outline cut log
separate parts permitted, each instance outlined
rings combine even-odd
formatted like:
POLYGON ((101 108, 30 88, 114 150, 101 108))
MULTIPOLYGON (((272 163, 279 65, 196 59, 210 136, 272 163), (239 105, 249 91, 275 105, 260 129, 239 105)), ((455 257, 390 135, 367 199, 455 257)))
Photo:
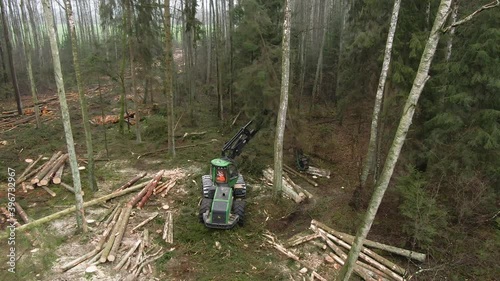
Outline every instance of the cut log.
POLYGON ((173 242, 173 219, 172 212, 168 211, 166 214, 165 227, 164 225, 163 233, 163 237, 162 237, 165 241, 167 243, 172 244, 173 242))
MULTIPOLYGON (((331 257, 342 265, 343 265, 346 259, 347 259, 347 255, 340 247, 336 245, 331 241, 322 233, 318 230, 314 230, 319 233, 321 237, 327 245, 335 254, 336 255, 332 255, 332 253, 329 253, 331 257)), ((364 279, 365 280, 378 280, 377 275, 372 272, 361 266, 360 265, 361 261, 356 261, 356 265, 354 267, 354 272, 364 279)))
POLYGON ((297 239, 290 240, 286 243, 288 247, 293 247, 301 244, 306 242, 320 237, 318 234, 314 233, 314 234, 309 235, 296 238, 297 239))
POLYGON ((288 172, 302 178, 303 179, 312 185, 316 187, 319 186, 317 185, 319 184, 305 176, 291 167, 285 164, 283 164, 283 168, 288 172))
POLYGON ((311 276, 311 280, 317 279, 321 281, 327 281, 327 279, 318 274, 316 271, 312 271, 311 276))
MULTIPOLYGON (((362 247, 362 251, 359 256, 364 259, 369 263, 373 265, 381 270, 386 274, 397 280, 402 280, 401 274, 404 277, 406 273, 406 270, 400 266, 392 262, 370 250, 365 247, 362 247), (381 269, 377 266, 375 266, 376 262, 388 268, 381 269), (393 271, 399 275, 393 276, 393 271), (390 272, 386 271, 389 270, 390 272)), ((351 245, 329 233, 326 233, 327 237, 339 245, 349 250, 351 249, 351 245)), ((323 232, 325 230, 319 229, 323 232)))
POLYGON ((143 226, 155 218, 158 214, 158 212, 155 212, 153 215, 142 222, 140 223, 131 230, 131 234, 132 233, 139 228, 143 226))
POLYGON ((124 209, 123 217, 120 217, 117 222, 118 228, 117 227, 116 237, 113 243, 113 245, 109 254, 107 258, 107 260, 113 262, 116 258, 116 254, 121 243, 125 230, 127 226, 132 208, 131 206, 127 205, 124 209))
POLYGON ((148 174, 145 172, 136 176, 126 183, 114 191, 116 192, 125 189, 131 186, 136 182, 146 176, 148 174))
POLYGON ((56 184, 60 184, 62 180, 63 171, 65 166, 65 161, 59 168, 54 175, 52 179, 52 183, 56 184))
MULTIPOLYGON (((138 209, 142 209, 149 198, 153 193, 154 189, 163 176, 164 170, 162 170, 158 172, 151 181, 146 187, 148 188, 146 192, 142 198, 141 199, 137 206, 138 209)), ((136 200, 134 197, 134 201, 136 200)))
POLYGON ((96 246, 97 251, 102 249, 112 230, 113 229, 116 222, 114 221, 113 221, 108 224, 101 237, 101 238, 96 246))
POLYGON ((39 156, 35 161, 31 162, 28 166, 18 178, 22 178, 29 172, 30 172, 33 167, 42 159, 42 155, 39 155, 39 156))
POLYGON ((328 170, 318 168, 311 166, 309 166, 307 170, 305 172, 310 174, 322 177, 330 178, 330 176, 331 172, 328 170))
POLYGON ((313 197, 313 196, 310 192, 303 188, 299 185, 294 182, 293 181, 286 173, 285 171, 283 174, 283 176, 288 183, 293 187, 298 194, 304 194, 308 197, 306 198, 312 199, 313 197))
POLYGON ((62 266, 61 269, 62 271, 66 271, 72 268, 86 260, 92 257, 99 252, 97 249, 95 249, 80 257, 75 260, 68 263, 62 266))
POLYGON ((57 194, 46 186, 39 186, 43 189, 53 197, 57 196, 55 195, 57 194))
MULTIPOLYGON (((289 197, 297 203, 303 202, 305 198, 305 194, 299 194, 295 191, 293 187, 283 179, 283 186, 282 184, 283 191, 283 195, 285 195, 289 197)), ((267 169, 263 170, 263 175, 266 180, 272 183, 273 181, 274 171, 269 166, 267 169)))
MULTIPOLYGON (((61 182, 60 181, 60 186, 61 184, 64 188, 73 193, 75 193, 75 191, 73 187, 65 183, 61 182)), ((84 196, 84 191, 81 191, 81 195, 84 196)))
POLYGON ((29 223, 30 220, 29 219, 23 208, 22 208, 18 202, 14 202, 16 211, 19 215, 25 224, 28 223, 29 223))
POLYGON ((61 153, 63 152, 59 151, 55 153, 45 165, 43 169, 42 169, 31 179, 31 183, 33 184, 37 184, 48 172, 57 159, 63 154, 61 153))
POLYGON ((123 257, 122 259, 113 269, 117 271, 127 262, 132 255, 142 242, 142 240, 138 240, 123 257))
MULTIPOLYGON (((61 166, 65 164, 63 163, 68 159, 69 155, 70 154, 64 154, 58 158, 54 163, 50 169, 47 173, 40 181, 37 185, 42 186, 46 186, 55 175, 61 166)), ((60 178, 59 181, 60 183, 60 178)))
POLYGON ((120 203, 118 203, 114 209, 108 217, 104 222, 106 224, 111 223, 109 222, 113 221, 117 222, 115 221, 117 220, 119 215, 119 211, 121 210, 122 204, 120 203))
MULTIPOLYGON (((16 228, 16 231, 25 231, 32 228, 54 220, 68 214, 74 213, 77 207, 73 206, 71 207, 53 214, 33 221, 29 223, 16 228)), ((86 202, 84 202, 83 206, 84 208, 96 205, 104 202, 111 199, 130 193, 139 189, 143 188, 147 183, 141 183, 127 189, 123 190, 119 192, 109 194, 93 200, 86 202)), ((7 232, 3 232, 0 236, 0 239, 7 237, 7 232)))
POLYGON ((114 206, 110 207, 104 206, 104 204, 100 205, 106 208, 108 208, 107 209, 104 214, 103 214, 97 219, 97 223, 98 225, 103 221, 110 216, 112 216, 113 212, 118 208, 116 207, 120 204, 115 204, 114 206))
MULTIPOLYGON (((425 254, 420 253, 413 251, 400 248, 384 244, 365 239, 362 244, 369 247, 380 249, 383 250, 413 259, 423 262, 426 258, 425 254)), ((341 232, 337 231, 318 221, 312 220, 310 225, 314 225, 339 238, 348 243, 352 245, 354 240, 354 236, 341 232)))
POLYGON ((288 250, 282 245, 274 241, 275 239, 274 237, 268 234, 263 234, 264 238, 265 237, 269 239, 265 241, 268 243, 274 248, 280 252, 284 254, 288 257, 296 261, 300 261, 300 258, 292 252, 288 250))
POLYGON ((22 177, 17 178, 16 183, 17 184, 19 184, 25 181, 31 177, 35 175, 42 169, 43 169, 48 162, 46 162, 44 163, 34 170, 33 170, 22 177))
MULTIPOLYGON (((118 218, 117 223, 115 223, 112 229, 111 234, 104 247, 100 258, 100 262, 103 263, 107 261, 109 255, 114 243, 119 226, 120 222, 118 218)), ((121 218, 126 208, 124 207, 125 208, 121 208, 119 218, 121 218)))
MULTIPOLYGON (((360 257, 370 264, 372 266, 378 270, 379 270, 384 274, 395 280, 402 281, 403 281, 403 277, 392 271, 381 263, 377 261, 365 254, 365 253, 361 252, 360 257)), ((322 229, 318 229, 320 232, 328 238, 334 241, 339 245, 347 249, 348 250, 350 250, 351 246, 352 245, 349 245, 345 242, 337 238, 332 235, 327 233, 323 230, 322 229)), ((376 271, 374 270, 370 270, 374 272, 376 271)))

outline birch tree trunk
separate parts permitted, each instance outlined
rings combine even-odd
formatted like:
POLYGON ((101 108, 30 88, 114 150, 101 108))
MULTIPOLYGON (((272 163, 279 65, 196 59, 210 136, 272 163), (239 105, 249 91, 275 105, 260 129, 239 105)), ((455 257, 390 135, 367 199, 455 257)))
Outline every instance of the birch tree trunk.
POLYGON ((172 76, 173 68, 172 41, 171 23, 170 8, 170 0, 165 0, 164 23, 165 24, 166 42, 165 48, 166 54, 166 69, 165 73, 166 77, 166 86, 167 102, 168 122, 167 126, 168 134, 168 146, 169 154, 173 157, 175 157, 175 147, 174 116, 175 118, 174 111, 173 82, 172 76))
POLYGON ((381 174, 381 176, 376 185, 373 195, 362 223, 359 229, 345 264, 340 273, 338 280, 348 281, 352 273, 356 261, 358 257, 364 241, 371 227, 378 209, 393 173, 397 161, 408 132, 419 97, 429 77, 428 73, 441 35, 441 28, 445 22, 450 10, 452 0, 441 0, 435 20, 427 42, 411 89, 404 108, 403 113, 381 174))
POLYGON ((289 81, 290 55, 290 44, 291 22, 291 15, 290 0, 286 0, 285 5, 285 14, 283 27, 282 48, 282 67, 281 88, 280 103, 276 127, 276 134, 274 146, 274 179, 273 181, 275 198, 279 198, 282 191, 282 184, 283 148, 283 144, 285 127, 288 103, 289 81))
POLYGON ((369 145, 360 180, 360 189, 364 188, 366 181, 371 170, 373 170, 375 156, 377 144, 376 143, 378 131, 378 127, 380 112, 386 80, 391 60, 392 49, 395 31, 397 25, 401 1, 402 0, 395 0, 392 14, 391 21, 386 43, 383 63, 378 85, 374 107, 372 118, 370 136, 369 145))
POLYGON ((31 42, 31 31, 28 22, 26 14, 24 10, 24 0, 21 0, 20 5, 21 12, 22 18, 22 22, 24 33, 23 48, 24 46, 25 56, 27 60, 27 69, 30 86, 31 93, 34 106, 34 111, 36 118, 36 128, 41 128, 40 115, 40 110, 39 110, 36 86, 33 73, 32 62, 32 53, 33 45, 31 42))
POLYGON ((19 115, 23 115, 22 105, 20 96, 20 92, 17 79, 17 75, 15 70, 15 66, 13 58, 13 52, 9 34, 9 29, 6 17, 5 4, 4 6, 3 0, 0 0, 0 5, 2 21, 3 30, 6 44, 7 51, 7 55, 11 74, 12 83, 15 95, 15 98, 17 106, 17 111, 19 115))
MULTIPOLYGON (((445 58, 447 62, 448 62, 451 57, 452 51, 453 42, 453 38, 455 33, 455 26, 452 26, 450 29, 448 41, 447 40, 446 56, 445 58)), ((455 2, 454 1, 451 16, 450 15, 450 20, 451 24, 455 23, 457 19, 458 9, 458 4, 455 2)))
POLYGON ((56 40, 55 30, 53 24, 52 11, 51 13, 49 0, 42 0, 45 19, 46 24, 48 28, 51 49, 54 68, 54 72, 57 88, 57 90, 66 140, 73 180, 73 184, 75 192, 76 206, 76 218, 78 227, 84 231, 82 232, 87 232, 87 225, 84 217, 83 200, 81 189, 81 184, 73 138, 69 112, 65 94, 64 82, 61 69, 61 65, 59 55, 59 51, 56 40))
POLYGON ((94 165, 93 145, 92 136, 89 119, 88 108, 87 101, 84 92, 82 82, 80 64, 78 54, 78 46, 74 18, 73 12, 70 0, 66 0, 66 8, 67 20, 69 24, 72 49, 74 66, 81 109, 84 129, 87 152, 88 164, 88 176, 89 186, 92 191, 96 191, 98 189, 94 174, 94 170, 95 164, 94 165))

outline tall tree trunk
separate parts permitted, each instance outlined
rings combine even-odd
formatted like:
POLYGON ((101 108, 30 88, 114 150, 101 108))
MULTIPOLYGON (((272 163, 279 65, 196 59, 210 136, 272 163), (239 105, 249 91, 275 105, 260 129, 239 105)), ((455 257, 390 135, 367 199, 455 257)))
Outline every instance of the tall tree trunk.
MULTIPOLYGON (((323 56, 326 38, 328 19, 328 13, 324 11, 323 16, 323 22, 321 28, 323 29, 320 48, 319 53, 317 66, 314 83, 313 86, 311 102, 310 107, 310 111, 311 113, 314 108, 315 100, 318 94, 318 92, 321 89, 320 78, 322 72, 323 64, 323 56)), ((324 0, 324 3, 323 10, 326 11, 328 6, 328 2, 324 0)))
MULTIPOLYGON (((127 38, 127 17, 124 15, 122 15, 122 53, 122 58, 120 70, 120 79, 121 85, 120 104, 119 128, 120 134, 124 134, 125 119, 124 121, 126 106, 126 99, 125 101, 126 96, 125 73, 126 60, 127 38)), ((125 6, 123 5, 123 9, 125 10, 125 6)), ((123 0, 126 1, 128 0, 123 0)), ((116 49, 116 44, 115 47, 116 49)))
POLYGON ((34 111, 36 118, 36 128, 41 128, 40 116, 40 112, 38 104, 37 91, 33 73, 32 66, 32 53, 33 45, 31 42, 31 33, 26 14, 24 10, 24 0, 21 0, 20 5, 21 12, 22 16, 22 22, 24 33, 23 48, 24 46, 25 56, 27 60, 27 69, 30 86, 31 93, 34 106, 34 111))
POLYGON ((46 21, 45 21, 48 28, 51 51, 54 67, 54 71, 60 107, 66 140, 73 180, 73 184, 75 192, 76 206, 76 218, 78 227, 84 231, 82 232, 87 232, 87 224, 84 217, 83 200, 81 189, 80 173, 79 173, 75 149, 68 107, 65 94, 64 82, 61 69, 61 65, 59 55, 59 51, 56 39, 55 29, 53 25, 52 11, 50 9, 50 5, 49 0, 42 0, 44 13, 46 21))
POLYGON ((388 72, 391 60, 392 49, 395 31, 397 25, 401 1, 402 0, 395 0, 392 14, 391 21, 386 43, 383 63, 378 85, 374 107, 372 118, 370 136, 369 145, 360 180, 360 189, 364 188, 369 174, 373 168, 377 144, 376 143, 378 131, 378 123, 385 85, 388 72))
POLYGON ((6 13, 4 4, 2 0, 0 0, 0 6, 2 19, 2 23, 4 35, 5 39, 10 70, 11 74, 11 78, 16 100, 18 114, 21 115, 23 114, 20 92, 18 84, 14 61, 13 56, 13 51, 10 39, 9 33, 9 29, 6 17, 6 13))
POLYGON ((85 138, 87 151, 88 165, 88 176, 89 186, 93 192, 94 191, 98 190, 97 184, 94 173, 94 161, 93 146, 92 135, 90 126, 87 101, 84 92, 81 75, 80 63, 78 55, 78 51, 77 38, 74 19, 73 12, 70 0, 66 0, 66 8, 67 20, 69 24, 70 29, 72 50, 73 56, 73 60, 76 77, 78 91, 80 104, 81 108, 83 125, 85 133, 85 138))
POLYGON ((234 113, 233 88, 233 79, 234 81, 233 72, 234 72, 233 65, 233 51, 234 53, 233 46, 233 19, 232 15, 234 7, 234 0, 229 0, 228 6, 229 8, 228 15, 229 13, 228 20, 228 36, 227 34, 228 39, 227 39, 229 55, 229 75, 228 90, 228 94, 230 110, 231 113, 234 113))
POLYGON ((306 70, 307 57, 306 54, 307 47, 306 42, 307 34, 309 33, 310 25, 312 14, 312 6, 310 2, 304 1, 300 1, 303 10, 304 10, 305 16, 304 14, 303 28, 301 32, 300 51, 300 69, 298 101, 297 107, 300 112, 301 109, 303 92, 304 90, 306 70))
MULTIPOLYGON (((448 41, 447 40, 446 56, 445 58, 447 62, 448 62, 451 57, 452 51, 453 42, 453 38, 455 33, 455 28, 453 25, 450 29, 448 41)), ((452 11, 450 18, 451 24, 455 23, 457 18, 458 10, 458 6, 457 2, 453 2, 453 6, 452 11)))
POLYGON ((222 91, 221 86, 221 68, 219 51, 220 41, 219 37, 220 33, 219 26, 219 22, 218 9, 216 4, 214 7, 214 1, 210 0, 211 8, 213 12, 212 24, 213 22, 213 30, 215 45, 215 54, 216 76, 216 88, 218 100, 218 115, 220 120, 222 121, 224 120, 223 99, 222 91))
POLYGON ((345 264, 342 269, 339 275, 339 280, 349 281, 356 261, 358 257, 364 241, 371 227, 378 209, 393 173, 397 161, 408 132, 419 97, 429 77, 428 73, 441 35, 441 29, 449 13, 452 0, 441 0, 436 17, 425 48, 423 52, 416 76, 405 105, 401 119, 382 171, 381 176, 377 183, 371 200, 362 223, 359 229, 345 264))
POLYGON ((173 73, 173 65, 172 44, 172 40, 170 8, 170 0, 165 0, 165 23, 164 21, 165 27, 166 43, 165 47, 166 57, 166 69, 165 73, 166 81, 167 104, 168 120, 167 128, 168 132, 168 146, 169 154, 173 157, 175 157, 175 143, 174 120, 175 116, 174 111, 173 83, 172 75, 173 73))
POLYGON ((130 63, 130 67, 132 88, 132 94, 134 98, 134 106, 135 114, 134 118, 136 121, 135 125, 136 131, 136 142, 138 143, 142 142, 141 136, 140 117, 139 107, 140 105, 140 99, 136 87, 136 82, 134 60, 134 35, 132 27, 133 14, 131 5, 130 0, 125 0, 126 4, 127 16, 127 24, 128 42, 128 46, 130 63))
POLYGON ((285 11, 283 28, 282 47, 282 69, 281 86, 280 103, 277 120, 276 129, 276 134, 274 146, 274 177, 273 181, 275 198, 279 198, 282 191, 282 177, 283 155, 283 144, 288 104, 290 60, 290 44, 291 22, 291 15, 290 0, 286 0, 285 5, 285 11))

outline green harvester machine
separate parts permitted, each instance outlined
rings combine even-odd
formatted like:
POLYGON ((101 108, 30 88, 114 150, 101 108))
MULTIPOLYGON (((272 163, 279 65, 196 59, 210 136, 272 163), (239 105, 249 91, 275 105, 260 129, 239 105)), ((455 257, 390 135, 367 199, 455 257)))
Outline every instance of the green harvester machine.
POLYGON ((237 132, 223 147, 221 157, 212 160, 211 163, 210 175, 202 175, 202 199, 199 210, 199 219, 206 227, 220 229, 229 229, 233 227, 237 224, 241 226, 244 224, 245 212, 246 184, 243 177, 238 171, 237 167, 234 160, 241 152, 243 148, 256 133, 257 129, 250 130, 248 128, 253 121, 250 121, 237 132))

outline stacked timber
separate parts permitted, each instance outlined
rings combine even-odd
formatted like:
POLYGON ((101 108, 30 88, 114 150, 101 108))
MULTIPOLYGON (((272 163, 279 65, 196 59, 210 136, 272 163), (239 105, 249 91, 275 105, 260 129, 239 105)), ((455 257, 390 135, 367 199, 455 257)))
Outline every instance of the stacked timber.
MULTIPOLYGON (((283 171, 282 182, 282 186, 283 196, 287 197, 291 199, 297 203, 301 203, 306 199, 312 199, 313 195, 304 188, 294 182, 285 171, 283 171)), ((263 175, 265 180, 271 185, 274 179, 274 170, 269 167, 263 171, 263 175)))
MULTIPOLYGON (((314 266, 305 259, 298 258, 309 256, 300 252, 297 246, 307 243, 314 245, 313 249, 322 249, 317 255, 324 256, 324 264, 334 264, 333 268, 339 270, 346 260, 348 252, 352 246, 354 240, 354 236, 335 230, 316 220, 312 220, 310 228, 313 233, 309 234, 303 234, 298 237, 293 237, 285 243, 280 243, 276 237, 270 233, 263 234, 267 241, 271 246, 283 254, 299 263, 302 268, 301 274, 311 271, 311 279, 326 280, 317 273, 318 265, 314 266)), ((354 273, 364 280, 393 280, 400 281, 407 280, 409 275, 409 271, 403 267, 379 254, 375 253, 372 249, 376 249, 381 250, 421 262, 425 261, 425 254, 380 243, 369 240, 365 240, 359 258, 354 267, 354 273)), ((328 273, 324 271, 323 276, 328 273)))

